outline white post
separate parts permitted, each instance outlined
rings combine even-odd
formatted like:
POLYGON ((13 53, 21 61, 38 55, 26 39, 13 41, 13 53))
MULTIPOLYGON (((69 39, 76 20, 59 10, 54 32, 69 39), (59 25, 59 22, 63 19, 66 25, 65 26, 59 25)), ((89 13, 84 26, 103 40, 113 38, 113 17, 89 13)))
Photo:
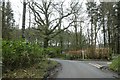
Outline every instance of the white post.
POLYGON ((82 56, 84 60, 84 51, 82 49, 82 56))

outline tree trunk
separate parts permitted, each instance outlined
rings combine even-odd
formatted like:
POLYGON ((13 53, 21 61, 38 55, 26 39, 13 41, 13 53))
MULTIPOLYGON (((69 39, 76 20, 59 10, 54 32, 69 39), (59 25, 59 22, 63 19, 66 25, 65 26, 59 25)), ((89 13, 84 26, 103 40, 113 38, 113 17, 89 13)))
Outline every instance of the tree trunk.
POLYGON ((91 48, 90 55, 91 53, 90 58, 95 58, 95 53, 93 52, 95 52, 94 48, 95 50, 94 45, 94 41, 93 28, 93 15, 91 18, 91 48))
POLYGON ((48 38, 44 38, 44 48, 47 48, 48 47, 48 43, 49 39, 48 38))
POLYGON ((91 17, 91 46, 93 46, 93 17, 91 17))
POLYGON ((5 28, 5 0, 3 0, 2 5, 2 38, 4 39, 6 35, 5 31, 3 30, 7 30, 5 28))
POLYGON ((110 29, 108 25, 108 44, 110 49, 111 45, 111 35, 110 37, 111 33, 110 35, 110 29))
POLYGON ((61 34, 63 33, 60 33, 59 36, 59 42, 60 46, 59 44, 61 51, 60 50, 61 54, 63 50, 63 38, 61 34))
POLYGON ((120 54, 120 2, 118 2, 118 20, 117 18, 118 22, 116 23, 118 23, 117 30, 117 53, 120 54))
POLYGON ((69 49, 70 45, 70 41, 68 37, 67 42, 67 49, 69 49))
POLYGON ((108 31, 107 29, 108 37, 108 41, 109 53, 109 59, 112 59, 112 55, 111 48, 112 50, 111 39, 111 30, 112 26, 110 24, 112 23, 110 17, 111 17, 110 14, 110 12, 107 17, 108 17, 107 26, 108 31))
POLYGON ((82 20, 80 23, 80 38, 79 43, 81 51, 82 49, 82 24, 81 26, 82 20))
POLYGON ((77 26, 75 24, 75 37, 76 41, 75 39, 76 45, 75 44, 76 47, 76 51, 78 48, 78 37, 77 30, 77 26))
MULTIPOLYGON (((0 20, 1 18, 0 23, 0 27, 1 25, 0 30, 0 35, 1 33, 0 38, 1 40, 2 36, 2 17, 1 13, 2 15, 2 10, 0 10, 0 20)), ((0 6, 2 3, 2 1, 0 1, 0 6)), ((1 5, 0 9, 2 7, 1 5)))
POLYGON ((22 37, 24 40, 25 36, 25 21, 26 9, 26 2, 27 1, 23 0, 23 10, 22 23, 22 37))
MULTIPOLYGON (((60 50, 61 54, 63 50, 63 42, 62 31, 59 35, 59 41, 61 52, 60 50)), ((61 29, 61 22, 58 28, 60 32, 61 29)), ((60 14, 60 16, 61 16, 61 15, 60 14)))
POLYGON ((60 42, 61 54, 63 50, 63 39, 61 35, 60 38, 60 42))
MULTIPOLYGON (((28 30, 29 28, 28 33, 28 40, 30 43, 30 33, 31 21, 31 12, 29 8, 29 26, 28 30)), ((30 5, 30 4, 29 3, 29 5, 30 5)))
MULTIPOLYGON (((104 20, 104 16, 103 16, 103 37, 104 37, 104 48, 106 47, 106 32, 105 32, 105 20, 104 20)), ((104 14, 103 14, 104 15, 104 14)))
POLYGON ((97 24, 96 19, 94 24, 95 26, 95 44, 94 45, 96 49, 96 45, 97 35, 97 24))
POLYGON ((117 54, 120 54, 120 37, 119 39, 120 34, 118 34, 117 41, 117 54))
MULTIPOLYGON (((77 27, 77 22, 74 22, 75 34, 75 41, 76 51, 78 48, 78 40, 77 27)), ((77 21, 77 17, 75 13, 75 21, 77 21)))

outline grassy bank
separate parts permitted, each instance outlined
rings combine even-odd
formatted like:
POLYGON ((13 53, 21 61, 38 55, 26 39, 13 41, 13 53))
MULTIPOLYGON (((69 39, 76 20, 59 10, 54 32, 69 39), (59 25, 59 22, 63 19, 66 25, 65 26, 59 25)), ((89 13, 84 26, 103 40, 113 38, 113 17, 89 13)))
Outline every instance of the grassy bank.
POLYGON ((44 61, 42 61, 39 63, 35 64, 28 68, 24 68, 23 70, 23 68, 19 69, 15 69, 12 71, 8 71, 3 74, 3 78, 43 78, 44 76, 48 74, 49 70, 53 68, 58 65, 58 63, 54 61, 42 60, 44 61))
POLYGON ((112 70, 120 73, 120 56, 119 56, 113 60, 112 63, 113 64, 110 64, 109 68, 112 70))
POLYGON ((54 61, 51 61, 47 60, 47 54, 44 53, 44 49, 39 45, 35 43, 28 43, 24 41, 2 41, 2 62, 3 62, 2 66, 2 70, 3 78, 42 78, 51 70, 49 69, 53 69, 58 63, 54 61))

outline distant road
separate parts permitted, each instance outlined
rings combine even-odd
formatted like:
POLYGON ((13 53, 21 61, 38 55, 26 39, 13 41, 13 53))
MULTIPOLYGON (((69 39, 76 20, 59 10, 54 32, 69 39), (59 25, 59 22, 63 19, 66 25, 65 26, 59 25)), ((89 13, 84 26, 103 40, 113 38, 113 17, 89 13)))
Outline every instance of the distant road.
POLYGON ((109 71, 106 71, 99 69, 96 67, 90 64, 90 63, 95 64, 99 62, 100 63, 106 64, 104 63, 106 62, 100 61, 102 62, 98 61, 80 61, 66 60, 52 59, 56 61, 57 61, 62 64, 62 70, 58 73, 57 78, 115 78, 113 77, 118 75, 109 71))

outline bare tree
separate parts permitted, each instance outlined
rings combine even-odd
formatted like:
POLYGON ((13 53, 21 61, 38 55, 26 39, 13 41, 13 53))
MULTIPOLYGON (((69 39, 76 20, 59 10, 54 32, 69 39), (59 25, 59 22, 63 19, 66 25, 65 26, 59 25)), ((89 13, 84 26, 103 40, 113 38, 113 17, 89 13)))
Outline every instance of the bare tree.
MULTIPOLYGON (((75 2, 74 0, 71 6, 76 4, 77 4, 73 9, 74 15, 73 13, 72 19, 74 22, 73 26, 75 30, 75 43, 76 51, 79 47, 79 42, 78 38, 79 38, 78 32, 79 22, 81 24, 81 20, 78 20, 81 18, 79 17, 81 14, 81 10, 82 2, 80 5, 79 2, 75 0, 75 2)), ((81 25, 79 26, 81 27, 81 25)), ((71 7, 71 8, 72 8, 73 7, 71 7)))
POLYGON ((40 35, 44 40, 44 48, 47 48, 48 46, 48 41, 52 38, 59 34, 61 32, 68 28, 74 21, 69 22, 69 24, 65 27, 63 29, 59 30, 56 32, 56 30, 61 23, 63 19, 64 19, 73 14, 73 13, 72 9, 78 4, 73 5, 70 11, 69 9, 66 13, 64 11, 63 15, 56 17, 55 14, 58 14, 59 16, 59 12, 55 9, 55 6, 58 5, 53 3, 55 2, 51 1, 48 1, 42 0, 41 4, 40 4, 36 2, 32 2, 29 6, 33 13, 35 18, 35 21, 38 25, 37 31, 38 29, 41 33, 41 35, 40 35), (52 15, 54 18, 53 20, 51 17, 52 15), (53 15, 54 13, 54 17, 53 15))

